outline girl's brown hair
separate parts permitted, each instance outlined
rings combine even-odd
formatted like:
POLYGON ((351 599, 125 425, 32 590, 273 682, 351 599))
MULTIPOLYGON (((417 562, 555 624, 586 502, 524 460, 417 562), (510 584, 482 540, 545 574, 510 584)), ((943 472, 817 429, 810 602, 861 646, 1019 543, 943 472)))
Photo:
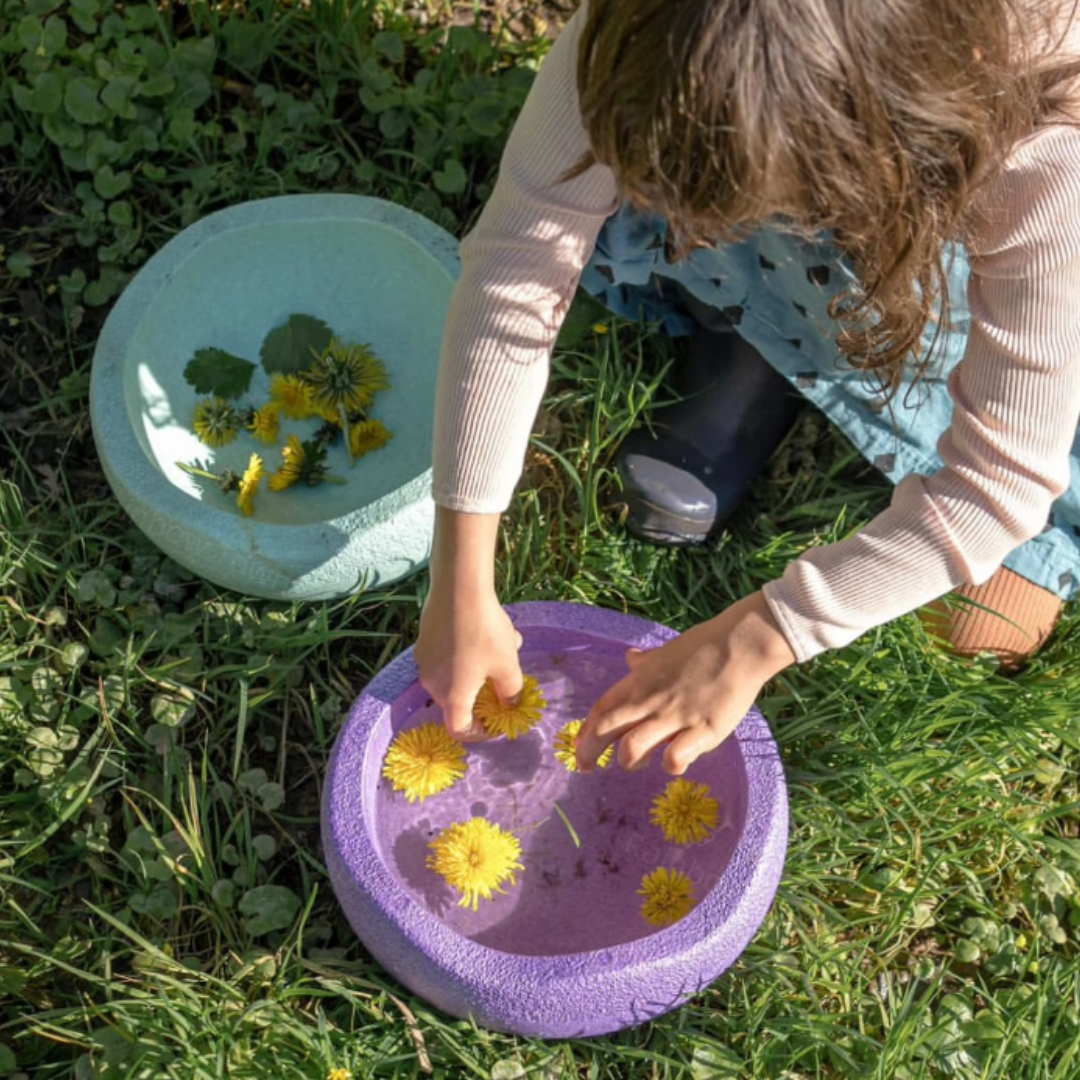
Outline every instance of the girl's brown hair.
POLYGON ((832 310, 843 326, 838 347, 851 364, 871 374, 890 399, 935 307, 946 317, 944 242, 955 239, 977 188, 997 172, 1015 141, 1063 107, 1066 83, 1080 74, 1080 62, 1046 64, 1062 16, 1012 0, 591 0, 577 63, 582 115, 592 149, 573 174, 598 161, 612 169, 626 200, 667 217, 676 257, 694 247, 736 238, 766 220, 802 233, 828 232, 859 273, 861 287, 836 297, 832 310))

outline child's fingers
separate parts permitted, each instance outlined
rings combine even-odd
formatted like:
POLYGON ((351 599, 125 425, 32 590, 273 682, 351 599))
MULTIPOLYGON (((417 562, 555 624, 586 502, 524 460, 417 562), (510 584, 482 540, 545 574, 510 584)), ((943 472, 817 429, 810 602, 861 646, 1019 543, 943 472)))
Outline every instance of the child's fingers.
POLYGON ((482 725, 473 721, 473 706, 476 694, 462 696, 455 692, 445 700, 442 707, 444 721, 447 731, 455 740, 464 742, 483 741, 487 736, 482 725))
POLYGON ((509 704, 516 703, 524 685, 523 675, 520 666, 516 661, 516 656, 513 665, 491 672, 492 683, 501 704, 509 704))
POLYGON ((703 754, 710 752, 720 745, 724 737, 709 724, 701 724, 690 728, 685 728, 672 739, 663 754, 662 765, 665 772, 673 776, 680 776, 703 754))
POLYGON ((742 693, 718 693, 714 711, 702 722, 685 728, 677 734, 665 751, 662 764, 665 771, 671 775, 681 775, 699 757, 716 749, 731 735, 753 702, 753 698, 746 699, 742 693))
POLYGON ((619 764, 629 771, 637 771, 647 766, 652 755, 664 742, 672 738, 677 730, 677 724, 666 718, 653 717, 637 724, 620 738, 617 756, 619 764))
POLYGON ((639 704, 629 697, 629 689, 623 680, 607 691, 596 703, 588 714, 576 739, 577 758, 579 769, 584 772, 592 771, 598 759, 611 743, 646 715, 639 704))

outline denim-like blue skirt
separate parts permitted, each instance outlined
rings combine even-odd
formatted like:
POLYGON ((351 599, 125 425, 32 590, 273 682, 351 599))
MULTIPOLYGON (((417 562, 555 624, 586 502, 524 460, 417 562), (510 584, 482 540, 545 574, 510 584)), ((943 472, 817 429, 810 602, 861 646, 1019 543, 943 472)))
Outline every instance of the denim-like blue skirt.
MULTIPOLYGON (((965 292, 970 267, 959 245, 950 252, 948 279, 950 316, 947 334, 938 335, 930 368, 917 385, 903 384, 888 409, 881 409, 879 396, 860 373, 843 364, 836 342, 838 326, 828 313, 829 301, 853 279, 853 272, 831 247, 778 231, 762 229, 740 242, 695 250, 683 260, 671 263, 665 255, 666 221, 625 206, 606 222, 580 284, 617 315, 654 324, 672 336, 688 334, 700 325, 702 308, 722 314, 775 368, 835 423, 866 458, 895 484, 908 474, 930 474, 943 466, 935 445, 949 424, 953 405, 947 390, 948 373, 964 354, 970 318, 965 292)), ((1043 532, 1011 553, 1004 565, 1067 601, 1075 596, 1080 582, 1080 433, 1071 452, 1071 488, 1055 502, 1043 532)), ((930 350, 933 333, 927 329, 923 349, 930 350)))

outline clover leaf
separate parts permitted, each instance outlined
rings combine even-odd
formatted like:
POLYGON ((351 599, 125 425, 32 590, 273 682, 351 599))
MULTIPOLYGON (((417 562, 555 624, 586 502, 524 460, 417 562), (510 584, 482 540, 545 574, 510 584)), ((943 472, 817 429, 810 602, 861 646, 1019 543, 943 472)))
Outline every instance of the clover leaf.
POLYGON ((469 178, 461 162, 454 157, 446 161, 444 169, 436 171, 432 174, 435 187, 441 192, 448 194, 459 194, 465 191, 469 178))
POLYGON ((302 905, 300 898, 291 890, 285 887, 273 885, 263 885, 252 889, 244 894, 239 903, 239 910, 245 917, 245 929, 253 936, 289 928, 302 905))

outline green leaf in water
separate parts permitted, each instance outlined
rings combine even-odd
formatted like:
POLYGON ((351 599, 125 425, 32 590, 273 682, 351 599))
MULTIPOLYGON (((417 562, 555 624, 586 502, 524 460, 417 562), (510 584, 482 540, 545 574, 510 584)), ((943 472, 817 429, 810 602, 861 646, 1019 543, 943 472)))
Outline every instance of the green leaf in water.
POLYGON ((217 348, 204 348, 196 351, 194 357, 184 369, 184 378, 200 395, 212 395, 227 399, 235 399, 247 392, 255 367, 253 363, 217 348))
POLYGON ((332 338, 332 331, 326 323, 309 315, 293 314, 284 325, 271 331, 263 342, 260 352, 263 367, 269 373, 294 374, 311 366, 313 360, 327 348, 332 338))

